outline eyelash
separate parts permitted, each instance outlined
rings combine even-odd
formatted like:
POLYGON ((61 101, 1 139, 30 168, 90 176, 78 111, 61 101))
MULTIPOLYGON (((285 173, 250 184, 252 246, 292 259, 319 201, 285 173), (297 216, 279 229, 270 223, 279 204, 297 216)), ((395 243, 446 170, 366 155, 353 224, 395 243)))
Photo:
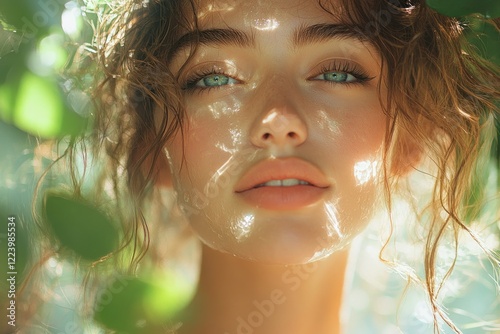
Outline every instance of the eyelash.
MULTIPOLYGON (((327 65, 322 66, 321 71, 309 78, 310 81, 324 81, 332 85, 347 85, 345 86, 353 85, 364 84, 373 79, 364 70, 349 62, 339 61, 334 61, 327 65), (329 73, 332 72, 337 72, 350 74, 356 78, 356 80, 349 82, 338 82, 316 79, 312 79, 322 74, 329 73)), ((213 89, 218 89, 223 87, 226 85, 216 86, 210 86, 204 87, 195 85, 204 78, 211 75, 221 75, 229 77, 239 81, 239 80, 226 73, 220 69, 210 68, 195 72, 191 76, 187 78, 186 82, 183 86, 182 89, 188 92, 193 92, 197 91, 202 92, 207 92, 213 89)))
POLYGON ((238 81, 241 81, 228 74, 221 69, 213 68, 208 69, 204 69, 196 72, 191 75, 186 79, 186 83, 183 85, 182 89, 189 92, 200 91, 209 91, 213 89, 217 89, 225 86, 215 86, 209 87, 211 86, 204 87, 200 86, 196 86, 197 83, 204 78, 211 75, 223 75, 228 77, 233 78, 238 81))
POLYGON ((361 85, 366 83, 374 78, 369 76, 367 72, 355 64, 350 62, 342 61, 333 61, 328 64, 321 67, 321 70, 307 80, 314 81, 321 81, 318 79, 313 79, 322 74, 334 72, 346 73, 351 75, 355 77, 356 81, 346 82, 338 82, 323 80, 328 83, 334 85, 361 85))

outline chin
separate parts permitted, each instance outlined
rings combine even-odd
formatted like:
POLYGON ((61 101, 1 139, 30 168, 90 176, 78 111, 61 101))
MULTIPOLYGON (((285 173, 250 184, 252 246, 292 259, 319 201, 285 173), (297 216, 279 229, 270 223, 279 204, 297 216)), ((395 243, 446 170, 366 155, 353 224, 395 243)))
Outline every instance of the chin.
POLYGON ((331 201, 324 201, 302 210, 288 211, 280 211, 248 209, 239 208, 231 212, 220 210, 205 211, 203 215, 198 215, 190 220, 191 226, 203 243, 214 250, 232 255, 245 260, 266 264, 283 265, 293 265, 310 263, 327 257, 347 247, 355 236, 359 234, 367 225, 370 220, 370 212, 367 207, 359 208, 337 206, 331 201))
POLYGON ((310 263, 323 259, 348 246, 352 239, 351 235, 327 235, 320 229, 311 228, 310 224, 303 224, 300 226, 291 226, 285 223, 275 222, 270 229, 268 227, 266 232, 262 231, 249 235, 243 240, 234 238, 228 242, 206 242, 207 240, 202 240, 207 246, 215 250, 232 255, 238 258, 249 261, 272 265, 297 265, 310 263))

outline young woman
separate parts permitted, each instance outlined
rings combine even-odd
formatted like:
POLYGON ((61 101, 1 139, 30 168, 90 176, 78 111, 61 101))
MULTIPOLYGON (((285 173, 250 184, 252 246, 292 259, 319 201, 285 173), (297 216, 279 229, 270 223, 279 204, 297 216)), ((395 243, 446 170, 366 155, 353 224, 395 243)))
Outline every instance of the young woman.
MULTIPOLYGON (((149 208, 160 199, 161 188, 175 191, 178 207, 203 245, 199 281, 194 298, 179 320, 178 334, 245 333, 391 333, 428 333, 433 331, 499 330, 498 301, 478 298, 488 314, 476 313, 476 327, 454 325, 462 322, 441 307, 454 265, 469 257, 460 254, 478 244, 484 259, 492 260, 491 272, 498 270, 498 259, 476 233, 483 225, 466 220, 474 210, 469 199, 482 152, 488 153, 493 134, 493 116, 499 112, 493 101, 500 99, 500 69, 480 58, 465 43, 462 23, 434 12, 422 1, 209 0, 129 2, 113 11, 103 23, 103 35, 97 35, 103 76, 97 88, 98 108, 95 114, 95 135, 92 140, 94 157, 106 157, 105 180, 112 180, 111 196, 123 204, 122 221, 129 245, 141 246, 145 252, 128 260, 132 264, 168 242, 159 233, 163 224, 173 223, 154 216, 149 208), (371 294, 361 294, 360 276, 376 285, 383 270, 366 273, 365 267, 377 255, 403 277, 401 286, 421 286, 421 290, 408 290, 407 299, 416 305, 423 302, 424 326, 415 326, 413 310, 397 298, 367 307, 384 319, 377 324, 377 315, 355 308, 370 303, 371 294), (375 216, 382 217, 371 231, 381 232, 380 243, 370 241, 365 229, 375 216), (151 233, 138 233, 140 225, 151 233), (359 234, 357 248, 350 245, 359 234), (153 236, 147 252, 149 234, 153 236)), ((495 280, 478 273, 476 279, 489 279, 494 297, 495 280)))

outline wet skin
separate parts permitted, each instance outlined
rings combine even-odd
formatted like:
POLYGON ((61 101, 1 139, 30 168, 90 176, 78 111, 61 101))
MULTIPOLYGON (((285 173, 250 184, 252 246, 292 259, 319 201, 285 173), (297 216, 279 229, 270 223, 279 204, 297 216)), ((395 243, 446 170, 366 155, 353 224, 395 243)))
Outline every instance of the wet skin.
POLYGON ((190 34, 181 37, 170 65, 171 71, 179 77, 186 109, 184 138, 179 134, 168 143, 165 150, 170 164, 179 202, 194 230, 206 245, 216 250, 263 263, 298 264, 323 258, 347 245, 367 225, 379 191, 380 152, 385 132, 386 119, 379 100, 380 59, 374 48, 353 30, 323 10, 313 1, 201 1, 198 16, 202 43, 188 60, 190 34), (277 187, 280 180, 289 186, 277 187), (255 177, 267 173, 264 179, 255 177))

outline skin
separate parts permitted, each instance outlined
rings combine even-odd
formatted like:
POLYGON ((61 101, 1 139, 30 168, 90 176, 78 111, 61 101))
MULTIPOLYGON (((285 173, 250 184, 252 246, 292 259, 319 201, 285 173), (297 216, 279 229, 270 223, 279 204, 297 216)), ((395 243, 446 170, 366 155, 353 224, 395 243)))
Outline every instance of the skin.
POLYGON ((202 266, 198 291, 186 314, 185 324, 179 333, 246 333, 241 324, 246 321, 254 333, 338 333, 341 327, 339 315, 349 243, 367 225, 380 190, 378 169, 386 124, 379 97, 381 74, 380 58, 369 43, 353 37, 332 37, 293 45, 294 32, 300 28, 323 23, 339 23, 337 19, 322 10, 315 1, 291 0, 199 1, 198 16, 200 30, 231 27, 254 37, 252 45, 217 44, 201 45, 192 58, 188 58, 189 47, 178 51, 169 66, 184 88, 186 115, 184 138, 180 134, 171 139, 165 148, 179 204, 187 216, 194 231, 204 243, 202 266), (245 172, 260 161, 289 157, 300 158, 315 166, 324 174, 329 186, 319 201, 307 206, 285 211, 265 209, 253 206, 237 195, 235 189, 245 172), (261 322, 256 314, 253 323, 248 318, 264 300, 271 300, 274 310, 261 322), (336 233, 326 233, 335 222, 336 233), (250 224, 244 225, 249 214, 253 217, 250 224))

